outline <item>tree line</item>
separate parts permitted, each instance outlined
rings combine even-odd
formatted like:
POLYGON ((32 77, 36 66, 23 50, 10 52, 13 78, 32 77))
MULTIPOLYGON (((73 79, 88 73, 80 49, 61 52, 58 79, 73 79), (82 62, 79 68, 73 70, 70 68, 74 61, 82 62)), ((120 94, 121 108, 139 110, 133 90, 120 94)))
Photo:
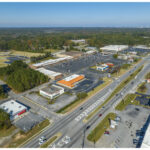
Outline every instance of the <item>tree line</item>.
POLYGON ((150 41, 150 29, 130 28, 64 28, 52 29, 45 28, 41 29, 11 29, 5 29, 3 32, 0 28, 0 50, 10 50, 12 49, 22 51, 42 52, 46 49, 63 49, 63 46, 68 46, 73 47, 73 43, 69 41, 72 39, 86 39, 88 45, 91 46, 100 47, 111 44, 126 44, 131 46, 140 44, 145 45, 149 45, 150 41))
POLYGON ((40 61, 41 60, 45 59, 46 58, 52 57, 52 56, 51 52, 47 52, 43 55, 42 55, 34 57, 34 56, 30 58, 30 59, 32 63, 36 63, 40 61))
POLYGON ((28 67, 29 66, 20 60, 16 60, 18 61, 14 61, 11 65, 9 65, 6 67, 0 68, 0 75, 1 79, 5 81, 8 85, 10 87, 16 91, 21 92, 22 92, 37 86, 48 81, 48 77, 43 74, 28 67))

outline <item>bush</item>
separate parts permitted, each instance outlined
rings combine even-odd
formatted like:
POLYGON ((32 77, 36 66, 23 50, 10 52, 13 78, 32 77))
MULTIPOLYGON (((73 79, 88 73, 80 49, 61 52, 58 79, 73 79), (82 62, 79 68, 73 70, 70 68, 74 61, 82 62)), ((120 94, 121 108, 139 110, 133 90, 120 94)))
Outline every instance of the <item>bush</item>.
POLYGON ((81 92, 77 94, 77 98, 79 99, 83 99, 83 98, 87 97, 87 93, 83 92, 81 92))
POLYGON ((9 114, 8 114, 4 111, 1 109, 0 110, 0 130, 5 129, 7 129, 11 127, 10 117, 9 114))

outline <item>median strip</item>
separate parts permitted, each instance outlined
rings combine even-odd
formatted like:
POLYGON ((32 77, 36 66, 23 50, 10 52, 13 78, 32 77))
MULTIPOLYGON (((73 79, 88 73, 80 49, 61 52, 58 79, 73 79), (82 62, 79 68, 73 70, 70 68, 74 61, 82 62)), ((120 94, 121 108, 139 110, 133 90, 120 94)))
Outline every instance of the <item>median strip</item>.
POLYGON ((62 134, 60 133, 58 133, 52 137, 42 145, 41 144, 40 148, 45 148, 49 147, 49 145, 54 143, 62 134))
POLYGON ((109 113, 99 124, 95 127, 87 137, 88 140, 95 143, 95 142, 99 140, 100 138, 109 127, 110 125, 110 120, 114 120, 116 116, 116 114, 114 113, 109 113))
POLYGON ((122 82, 118 85, 108 98, 106 99, 104 103, 103 103, 99 106, 85 118, 85 122, 90 119, 93 115, 99 111, 99 109, 100 109, 107 103, 120 91, 121 91, 121 89, 125 87, 132 79, 134 79, 137 74, 142 70, 143 66, 143 65, 139 68, 127 78, 122 82))

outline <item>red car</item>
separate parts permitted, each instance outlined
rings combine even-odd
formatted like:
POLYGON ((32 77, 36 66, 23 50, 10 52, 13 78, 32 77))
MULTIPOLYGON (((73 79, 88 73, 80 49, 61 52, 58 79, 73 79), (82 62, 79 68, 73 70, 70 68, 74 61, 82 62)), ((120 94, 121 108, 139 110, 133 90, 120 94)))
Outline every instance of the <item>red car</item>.
POLYGON ((105 131, 104 134, 110 134, 110 132, 109 131, 105 131))
POLYGON ((101 115, 103 114, 99 114, 99 117, 103 116, 101 115))

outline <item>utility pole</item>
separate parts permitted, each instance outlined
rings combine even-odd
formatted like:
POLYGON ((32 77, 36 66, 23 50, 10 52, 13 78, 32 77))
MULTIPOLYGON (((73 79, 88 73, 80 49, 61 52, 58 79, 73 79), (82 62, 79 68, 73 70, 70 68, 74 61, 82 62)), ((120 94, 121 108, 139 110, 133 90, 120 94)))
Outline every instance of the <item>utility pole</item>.
POLYGON ((84 126, 83 129, 83 137, 82 148, 84 148, 84 142, 86 129, 86 126, 84 126))

